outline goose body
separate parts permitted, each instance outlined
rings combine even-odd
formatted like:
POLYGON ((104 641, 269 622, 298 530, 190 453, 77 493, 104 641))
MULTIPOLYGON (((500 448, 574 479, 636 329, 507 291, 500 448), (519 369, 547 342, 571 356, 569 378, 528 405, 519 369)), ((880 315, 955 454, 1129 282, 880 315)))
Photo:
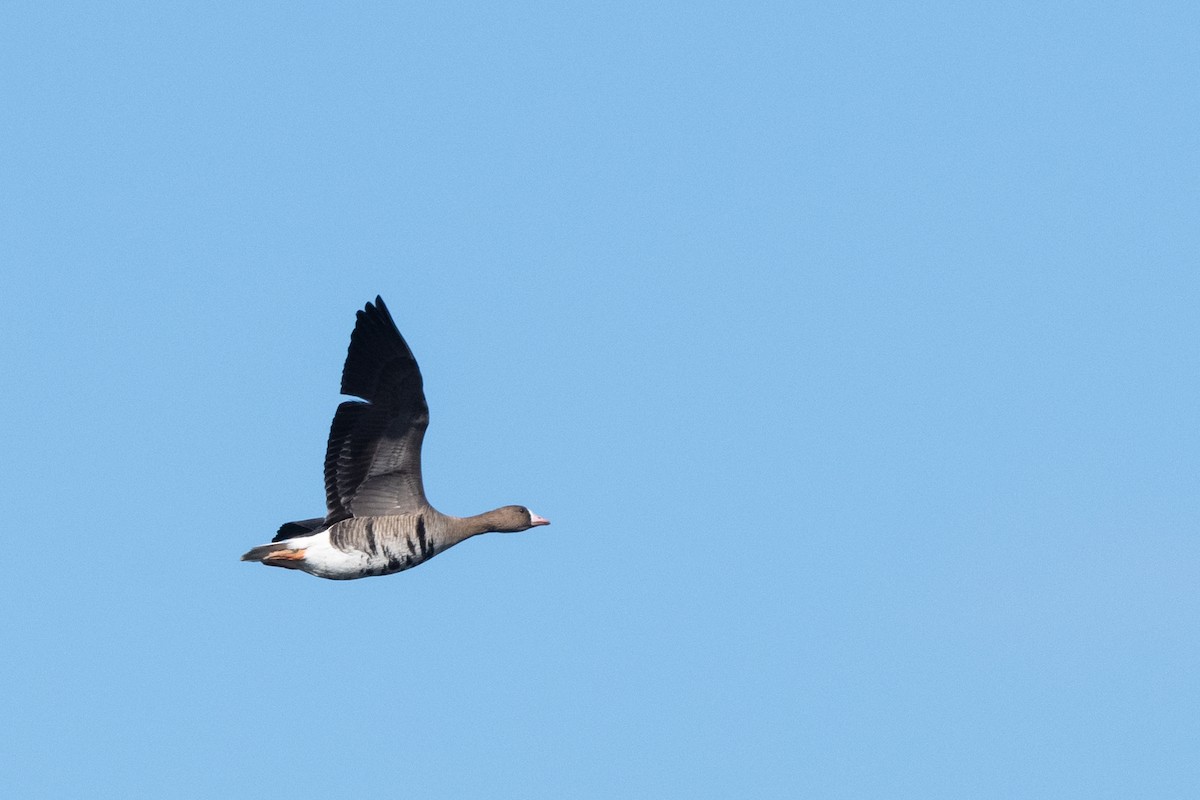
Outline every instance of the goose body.
POLYGON ((506 506, 472 517, 454 517, 435 510, 425 498, 420 467, 420 450, 429 415, 418 365, 380 297, 359 311, 342 375, 341 393, 362 398, 340 404, 332 422, 325 459, 326 516, 283 524, 271 543, 255 547, 242 556, 242 560, 307 572, 318 577, 342 580, 390 574, 414 567, 463 540, 485 532, 515 532, 550 523, 522 506, 506 506))

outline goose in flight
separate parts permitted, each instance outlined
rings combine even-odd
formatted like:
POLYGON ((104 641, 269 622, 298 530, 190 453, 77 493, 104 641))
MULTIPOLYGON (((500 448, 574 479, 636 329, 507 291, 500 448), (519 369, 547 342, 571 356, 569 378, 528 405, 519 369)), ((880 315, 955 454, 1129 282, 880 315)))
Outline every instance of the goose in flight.
POLYGON ((327 513, 323 518, 284 523, 271 543, 253 547, 241 559, 301 571, 323 578, 345 580, 395 573, 418 565, 467 538, 486 532, 519 532, 550 522, 522 506, 510 505, 471 517, 453 517, 437 511, 428 503, 423 490, 420 455, 429 416, 419 367, 380 296, 358 313, 342 375, 341 394, 362 398, 340 403, 331 424, 324 466, 327 513))

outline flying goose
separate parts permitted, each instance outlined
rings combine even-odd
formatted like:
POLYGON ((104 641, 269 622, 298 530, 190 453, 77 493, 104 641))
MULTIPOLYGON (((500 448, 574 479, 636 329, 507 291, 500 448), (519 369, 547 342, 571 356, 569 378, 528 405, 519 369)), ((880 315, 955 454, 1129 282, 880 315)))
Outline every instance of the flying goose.
POLYGON ((345 580, 395 573, 417 565, 473 535, 488 532, 519 532, 550 522, 522 506, 510 505, 465 519, 443 514, 432 507, 424 495, 419 454, 428 422, 428 411, 419 367, 380 296, 358 313, 341 379, 341 394, 362 398, 340 403, 331 424, 324 466, 327 514, 322 518, 284 523, 270 544, 253 547, 241 559, 301 571, 323 578, 345 580))

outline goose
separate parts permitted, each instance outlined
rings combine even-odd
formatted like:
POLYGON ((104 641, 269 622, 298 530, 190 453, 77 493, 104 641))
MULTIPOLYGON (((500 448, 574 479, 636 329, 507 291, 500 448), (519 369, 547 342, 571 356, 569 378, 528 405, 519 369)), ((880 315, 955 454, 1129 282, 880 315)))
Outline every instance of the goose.
POLYGON ((471 517, 445 515, 431 506, 424 493, 420 459, 422 442, 429 421, 420 368, 380 296, 357 313, 341 380, 341 394, 361 398, 340 403, 332 420, 324 466, 327 511, 324 517, 283 523, 271 543, 252 547, 241 559, 308 573, 324 579, 346 580, 391 574, 414 567, 472 536, 488 532, 518 532, 551 523, 521 505, 509 505, 471 517))

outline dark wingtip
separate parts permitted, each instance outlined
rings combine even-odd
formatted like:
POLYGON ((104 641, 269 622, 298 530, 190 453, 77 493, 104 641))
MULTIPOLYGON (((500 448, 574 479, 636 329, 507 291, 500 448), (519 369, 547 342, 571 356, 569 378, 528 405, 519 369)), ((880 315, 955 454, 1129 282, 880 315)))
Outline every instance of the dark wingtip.
POLYGON ((378 316, 383 324, 392 328, 397 328, 388 308, 380 295, 377 295, 374 302, 374 308, 369 302, 366 307, 371 310, 374 315, 378 316))
POLYGON ((381 390, 379 384, 383 372, 392 368, 396 362, 408 364, 408 368, 419 376, 414 358, 397 327, 381 296, 377 295, 374 302, 369 302, 356 313, 356 324, 352 334, 342 375, 341 392, 373 402, 381 390))

